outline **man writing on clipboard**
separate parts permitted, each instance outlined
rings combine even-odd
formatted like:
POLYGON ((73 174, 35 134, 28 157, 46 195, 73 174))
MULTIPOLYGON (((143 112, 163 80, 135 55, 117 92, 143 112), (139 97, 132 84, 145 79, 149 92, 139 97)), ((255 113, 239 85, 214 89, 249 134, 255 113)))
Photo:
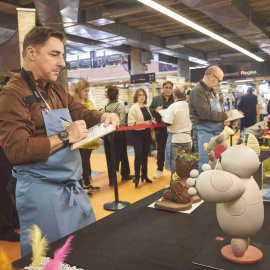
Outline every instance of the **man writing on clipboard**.
POLYGON ((219 85, 223 78, 223 71, 219 67, 215 66, 210 66, 205 72, 203 79, 193 88, 191 92, 189 101, 190 115, 191 121, 193 125, 193 140, 195 151, 200 154, 200 160, 198 165, 200 171, 203 164, 208 163, 208 154, 203 148, 204 143, 209 143, 210 139, 216 135, 221 134, 223 127, 223 122, 232 116, 232 112, 230 111, 222 112, 221 107, 213 92, 213 88, 219 85))
POLYGON ((52 242, 94 222, 95 216, 89 199, 78 183, 82 175, 82 168, 79 150, 71 151, 69 145, 84 139, 87 135, 87 129, 99 123, 105 122, 105 126, 112 124, 118 127, 119 121, 117 114, 110 114, 88 109, 79 103, 60 86, 56 81, 61 70, 65 67, 64 54, 65 37, 63 33, 49 27, 35 27, 26 34, 23 45, 23 67, 19 74, 15 74, 0 95, 0 138, 4 143, 3 148, 9 160, 14 166, 12 174, 13 176, 9 188, 16 200, 16 206, 19 215, 21 234, 21 251, 22 257, 32 252, 28 240, 28 230, 32 224, 37 224, 51 243, 52 242), (73 122, 67 127, 67 123, 61 119, 66 119, 73 122))

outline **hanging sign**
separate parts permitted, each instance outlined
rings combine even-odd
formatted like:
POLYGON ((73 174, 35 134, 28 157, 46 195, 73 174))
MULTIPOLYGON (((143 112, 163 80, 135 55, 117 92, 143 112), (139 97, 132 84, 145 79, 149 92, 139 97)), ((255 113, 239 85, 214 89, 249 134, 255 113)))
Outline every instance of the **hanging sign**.
MULTIPOLYGON (((270 76, 270 61, 266 61, 262 62, 257 62, 241 63, 233 65, 220 66, 224 73, 224 77, 223 80, 238 79, 244 79, 248 78, 261 77, 270 76)), ((191 72, 191 81, 193 82, 197 82, 202 79, 207 68, 202 68, 204 69, 192 69, 191 72)))
POLYGON ((139 83, 150 83, 155 82, 155 73, 144 73, 146 74, 141 74, 131 75, 131 76, 130 80, 132 84, 139 83))

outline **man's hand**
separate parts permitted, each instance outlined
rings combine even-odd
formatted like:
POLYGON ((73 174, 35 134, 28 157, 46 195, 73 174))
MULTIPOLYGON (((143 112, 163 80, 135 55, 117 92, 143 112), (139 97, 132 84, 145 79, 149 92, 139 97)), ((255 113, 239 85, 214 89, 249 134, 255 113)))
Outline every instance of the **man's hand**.
POLYGON ((106 127, 110 124, 111 124, 115 127, 117 127, 115 128, 119 127, 119 118, 117 114, 115 113, 109 113, 105 120, 104 125, 104 127, 106 127))
POLYGON ((68 126, 66 130, 69 135, 69 142, 71 143, 75 143, 87 137, 88 132, 85 121, 83 120, 80 120, 73 122, 68 126))
POLYGON ((231 110, 229 111, 224 112, 227 114, 228 118, 232 117, 232 111, 231 110))
POLYGON ((161 106, 158 106, 155 110, 157 114, 158 112, 158 111, 163 109, 163 107, 161 106))

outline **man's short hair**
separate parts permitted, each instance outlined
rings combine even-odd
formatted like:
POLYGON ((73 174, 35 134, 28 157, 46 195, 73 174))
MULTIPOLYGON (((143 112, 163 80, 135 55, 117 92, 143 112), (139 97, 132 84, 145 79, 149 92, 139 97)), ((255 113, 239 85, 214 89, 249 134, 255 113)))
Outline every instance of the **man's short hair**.
POLYGON ((184 99, 185 97, 185 90, 181 91, 180 88, 176 88, 178 89, 175 89, 173 93, 174 93, 175 96, 179 99, 184 99))
POLYGON ((65 34, 62 32, 55 29, 51 27, 39 26, 34 26, 25 36, 23 43, 23 50, 22 54, 24 59, 26 55, 26 51, 27 47, 31 46, 40 45, 44 44, 50 37, 54 37, 59 39, 63 44, 65 44, 66 38, 65 34))
POLYGON ((171 84, 172 88, 173 87, 173 83, 170 81, 165 81, 162 86, 164 88, 167 84, 171 84))
POLYGON ((212 67, 207 68, 205 72, 205 75, 209 75, 214 73, 215 75, 215 68, 211 66, 212 67))
POLYGON ((251 87, 250 87, 247 89, 247 93, 251 93, 255 90, 251 87))
POLYGON ((219 70, 223 72, 220 68, 221 67, 215 66, 210 66, 210 67, 206 69, 205 74, 206 75, 214 74, 216 77, 218 70, 219 72, 219 70))

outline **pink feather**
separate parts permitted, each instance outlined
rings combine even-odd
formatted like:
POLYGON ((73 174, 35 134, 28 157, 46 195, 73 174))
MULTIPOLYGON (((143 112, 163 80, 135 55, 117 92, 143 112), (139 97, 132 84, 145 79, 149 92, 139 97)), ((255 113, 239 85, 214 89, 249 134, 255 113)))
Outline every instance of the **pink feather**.
POLYGON ((74 237, 75 236, 71 236, 66 240, 65 244, 54 252, 54 257, 53 261, 51 258, 49 261, 46 265, 44 270, 58 270, 61 264, 64 263, 65 260, 69 254, 71 250, 71 242, 74 237))

